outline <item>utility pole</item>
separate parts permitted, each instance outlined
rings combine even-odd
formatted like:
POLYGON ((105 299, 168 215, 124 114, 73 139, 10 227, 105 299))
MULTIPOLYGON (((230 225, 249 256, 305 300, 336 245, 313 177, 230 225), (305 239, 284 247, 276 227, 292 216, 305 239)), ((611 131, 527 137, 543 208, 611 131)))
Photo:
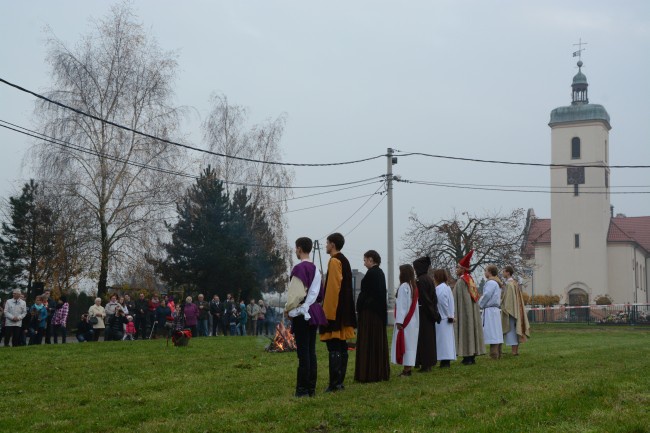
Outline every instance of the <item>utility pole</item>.
MULTIPOLYGON (((395 304, 395 288, 394 265, 393 223, 393 196, 392 185, 393 179, 392 166, 397 163, 397 157, 393 156, 394 149, 388 147, 387 152, 387 173, 386 177, 387 187, 387 251, 387 270, 388 274, 387 285, 388 298, 387 300, 389 309, 394 308, 395 304)), ((387 322, 392 323, 394 318, 390 314, 387 322)))
POLYGON ((319 243, 319 239, 318 241, 317 239, 313 241, 313 250, 312 261, 315 265, 315 260, 316 252, 318 252, 319 259, 320 265, 320 272, 322 277, 323 275, 323 269, 322 262, 321 249, 319 243))

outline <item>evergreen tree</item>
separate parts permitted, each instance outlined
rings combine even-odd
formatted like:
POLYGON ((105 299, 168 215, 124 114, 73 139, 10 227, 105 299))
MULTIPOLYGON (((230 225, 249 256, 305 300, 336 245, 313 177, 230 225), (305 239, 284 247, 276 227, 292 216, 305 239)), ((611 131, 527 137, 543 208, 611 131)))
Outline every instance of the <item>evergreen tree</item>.
POLYGON ((252 196, 244 186, 234 192, 231 207, 232 223, 236 226, 234 233, 238 242, 235 248, 237 260, 241 265, 246 284, 242 285, 244 298, 252 297, 259 298, 261 293, 271 287, 281 283, 284 274, 286 270, 283 258, 277 244, 277 237, 271 228, 264 209, 254 205, 252 201, 252 196))
MULTIPOLYGON (((230 282, 223 279, 232 260, 228 257, 228 246, 229 240, 224 229, 228 224, 228 197, 224 190, 222 182, 216 179, 214 169, 207 167, 195 184, 191 186, 181 203, 177 204, 178 220, 174 226, 167 224, 167 228, 172 234, 171 242, 163 245, 167 257, 162 260, 149 259, 163 279, 175 286, 194 286, 208 293, 214 293, 217 288, 220 294, 230 282)), ((231 286, 226 290, 232 290, 231 286)))
POLYGON ((32 296, 32 289, 34 281, 43 281, 47 276, 50 270, 45 265, 54 253, 54 249, 52 232, 54 219, 52 210, 43 203, 38 201, 39 186, 33 179, 24 185, 20 196, 9 198, 9 222, 2 222, 2 234, 0 238, 0 245, 3 265, 0 279, 3 289, 15 286, 26 288, 28 297, 32 296))
POLYGON ((235 191, 231 201, 221 181, 217 179, 215 170, 208 166, 177 206, 178 220, 174 225, 166 225, 172 236, 171 242, 162 245, 168 257, 161 260, 149 259, 163 279, 174 286, 196 289, 207 295, 218 294, 223 298, 227 293, 246 299, 259 297, 260 293, 284 274, 284 261, 275 243, 274 235, 265 217, 264 211, 251 203, 251 198, 246 189, 242 188, 235 191))

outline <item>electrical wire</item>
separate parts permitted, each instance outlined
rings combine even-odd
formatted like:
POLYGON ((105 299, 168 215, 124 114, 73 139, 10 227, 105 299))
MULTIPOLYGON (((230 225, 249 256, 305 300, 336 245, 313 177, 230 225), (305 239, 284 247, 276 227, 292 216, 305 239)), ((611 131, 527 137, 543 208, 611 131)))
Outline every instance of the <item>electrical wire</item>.
MULTIPOLYGON (((375 194, 379 193, 379 190, 385 185, 381 185, 368 199, 345 220, 336 227, 328 232, 329 235, 329 233, 333 233, 335 232, 357 214, 370 200, 375 194)), ((326 235, 318 239, 324 239, 327 234, 326 235)))
POLYGON ((297 209, 286 211, 285 213, 291 213, 300 211, 305 210, 317 208, 336 204, 355 200, 367 197, 371 197, 378 193, 373 193, 369 195, 364 195, 346 199, 341 200, 328 203, 297 209))
MULTIPOLYGON (((85 148, 60 139, 58 139, 4 120, 0 119, 0 127, 8 129, 33 138, 57 145, 64 148, 80 152, 126 164, 167 174, 175 175, 194 179, 198 179, 199 176, 172 170, 160 168, 110 155, 97 151, 85 148)), ((217 179, 226 184, 241 186, 254 187, 284 189, 314 189, 336 187, 360 184, 368 184, 378 182, 386 175, 377 176, 344 183, 325 185, 297 186, 275 185, 255 184, 217 179), (368 181, 374 180, 374 182, 368 181)))
MULTIPOLYGON (((490 160, 480 159, 433 154, 418 152, 406 152, 404 153, 395 154, 395 156, 405 157, 414 156, 420 156, 443 159, 471 162, 508 165, 546 167, 559 167, 563 168, 570 167, 601 168, 650 168, 650 165, 597 165, 563 164, 541 163, 517 162, 510 161, 490 160)), ((392 149, 397 152, 404 152, 396 149, 392 149)))
POLYGON ((364 218, 360 220, 358 224, 354 226, 351 230, 347 232, 345 236, 349 236, 352 232, 364 222, 374 211, 383 201, 386 197, 386 195, 382 195, 382 197, 380 200, 370 211, 364 218))
MULTIPOLYGON (((423 181, 419 181, 403 179, 398 179, 394 181, 420 185, 441 187, 445 188, 466 189, 471 190, 494 191, 510 192, 533 193, 556 194, 574 194, 574 191, 557 191, 541 190, 521 189, 517 187, 509 188, 499 188, 481 187, 465 186, 457 184, 453 184, 423 181)), ((650 191, 586 191, 580 190, 578 194, 650 194, 650 191)))
MULTIPOLYGON (((45 101, 63 108, 112 126, 155 140, 176 146, 216 156, 250 162, 273 165, 303 167, 323 167, 347 165, 355 164, 389 156, 387 154, 383 154, 355 160, 330 163, 293 163, 274 161, 267 161, 230 155, 199 148, 159 137, 119 124, 72 107, 25 88, 1 78, 0 82, 45 101)), ((599 165, 586 165, 520 162, 481 159, 432 154, 421 152, 407 152, 396 149, 393 150, 400 153, 394 155, 403 157, 416 156, 472 162, 523 166, 550 167, 620 168, 650 168, 650 165, 611 165, 607 166, 599 165)))
POLYGON ((177 171, 160 168, 110 155, 97 151, 81 147, 59 139, 54 138, 0 119, 0 127, 1 127, 53 144, 57 145, 64 148, 118 162, 167 174, 169 174, 196 179, 199 177, 197 176, 177 171))
MULTIPOLYGON (((383 182, 383 180, 377 180, 369 182, 360 184, 342 188, 306 195, 303 196, 287 198, 286 201, 301 199, 311 197, 328 194, 335 192, 361 187, 377 183, 378 182, 383 182)), ((272 204, 282 202, 285 200, 280 201, 272 202, 272 204)))
POLYGON ((200 148, 162 138, 122 125, 83 111, 54 100, 1 78, 0 82, 45 101, 76 113, 98 121, 138 135, 179 147, 221 157, 243 161, 264 164, 284 166, 307 167, 325 167, 347 165, 355 164, 385 157, 387 155, 383 154, 361 159, 348 161, 329 163, 293 163, 274 161, 268 161, 229 155, 200 148))
MULTIPOLYGON (((515 186, 511 185, 489 184, 463 183, 445 182, 441 182, 435 181, 434 183, 442 185, 470 186, 487 187, 497 187, 510 188, 514 187, 519 188, 532 188, 561 189, 569 189, 573 190, 573 186, 553 186, 531 185, 517 185, 515 186)), ((609 188, 650 188, 650 185, 621 185, 613 186, 613 185, 609 188)), ((590 189, 603 188, 602 186, 582 186, 581 189, 586 188, 590 189)))

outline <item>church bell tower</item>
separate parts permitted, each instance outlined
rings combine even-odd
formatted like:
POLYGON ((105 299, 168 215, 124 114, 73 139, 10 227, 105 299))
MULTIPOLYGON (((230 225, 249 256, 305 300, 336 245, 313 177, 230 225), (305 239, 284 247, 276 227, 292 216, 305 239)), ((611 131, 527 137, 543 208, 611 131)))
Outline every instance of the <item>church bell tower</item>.
POLYGON ((553 292, 564 294, 561 302, 576 305, 592 303, 595 296, 607 293, 608 280, 607 269, 607 236, 610 220, 609 173, 608 147, 609 143, 610 117, 603 106, 589 103, 587 77, 582 73, 583 61, 577 62, 578 72, 573 78, 571 105, 554 109, 550 116, 552 164, 551 173, 551 285, 553 292))

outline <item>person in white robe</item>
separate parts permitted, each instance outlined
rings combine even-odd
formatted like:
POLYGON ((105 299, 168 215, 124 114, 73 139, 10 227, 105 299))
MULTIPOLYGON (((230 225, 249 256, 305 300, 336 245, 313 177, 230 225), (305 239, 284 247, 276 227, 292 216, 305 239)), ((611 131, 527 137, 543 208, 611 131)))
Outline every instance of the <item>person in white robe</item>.
POLYGON ((400 265, 400 282, 402 283, 398 289, 396 297, 395 314, 395 322, 392 339, 391 350, 391 362, 395 364, 402 364, 404 368, 400 376, 410 376, 416 360, 419 330, 419 313, 416 281, 415 278, 415 273, 411 265, 400 265), (405 350, 403 354, 403 358, 400 363, 397 351, 397 341, 400 330, 404 336, 405 350))
POLYGON ((434 281, 436 285, 436 295, 438 299, 438 309, 441 317, 441 321, 435 325, 437 358, 440 363, 440 368, 450 367, 450 362, 456 359, 456 353, 454 329, 454 324, 455 307, 453 294, 450 287, 446 284, 447 278, 446 272, 442 269, 438 269, 434 271, 434 281))
POLYGON ((484 274, 487 280, 483 288, 483 294, 479 301, 479 305, 483 312, 483 321, 484 343, 490 345, 490 357, 495 360, 500 358, 501 346, 503 342, 503 337, 500 306, 501 304, 501 283, 498 277, 498 268, 493 265, 489 265, 485 270, 484 274))

